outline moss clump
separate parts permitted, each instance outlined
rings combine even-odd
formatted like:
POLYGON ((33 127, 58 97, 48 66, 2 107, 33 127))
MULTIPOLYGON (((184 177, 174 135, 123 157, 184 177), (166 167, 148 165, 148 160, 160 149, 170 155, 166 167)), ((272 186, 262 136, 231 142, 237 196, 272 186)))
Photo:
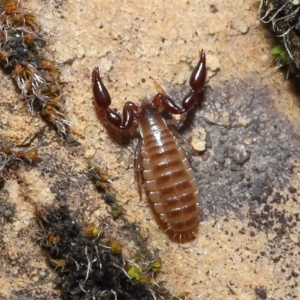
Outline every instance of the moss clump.
MULTIPOLYGON (((111 239, 105 235, 104 230, 99 230, 97 236, 89 234, 90 230, 84 230, 72 219, 66 206, 61 206, 57 208, 43 209, 37 208, 36 214, 40 229, 35 239, 46 251, 46 256, 50 266, 57 272, 58 276, 56 281, 58 286, 61 290, 62 299, 104 299, 145 300, 160 299, 160 295, 164 299, 173 299, 168 291, 154 284, 155 273, 160 267, 160 260, 148 263, 136 260, 134 264, 124 259, 121 253, 122 247, 120 242, 111 239), (129 265, 134 265, 138 270, 139 276, 132 276, 132 268, 128 268, 129 265)), ((90 225, 85 228, 90 229, 90 225)))
POLYGON ((279 66, 283 66, 287 67, 289 74, 293 75, 298 79, 300 76, 300 33, 299 28, 300 6, 299 1, 283 0, 261 0, 260 9, 260 18, 262 22, 269 24, 271 29, 276 35, 279 41, 279 45, 275 46, 272 50, 272 54, 274 54, 278 60, 279 66))
POLYGON ((0 147, 0 183, 5 181, 6 178, 9 177, 9 172, 14 169, 20 165, 20 163, 25 162, 32 165, 38 162, 39 159, 38 154, 38 150, 36 147, 30 148, 30 149, 26 151, 18 150, 8 147, 4 146, 6 147, 0 147))
POLYGON ((70 123, 65 119, 63 109, 62 111, 61 81, 60 77, 61 73, 59 64, 46 58, 42 55, 41 51, 45 44, 44 40, 41 35, 41 28, 36 19, 35 15, 28 11, 23 7, 21 7, 19 0, 0 0, 0 66, 7 69, 11 74, 12 78, 22 94, 30 109, 38 111, 44 119, 55 126, 61 134, 66 134, 70 123))

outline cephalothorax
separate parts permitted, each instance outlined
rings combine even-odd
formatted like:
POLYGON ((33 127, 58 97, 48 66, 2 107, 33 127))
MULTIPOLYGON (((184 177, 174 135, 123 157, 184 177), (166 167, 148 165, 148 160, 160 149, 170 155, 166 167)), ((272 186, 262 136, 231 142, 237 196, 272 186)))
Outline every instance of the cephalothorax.
POLYGON ((142 181, 143 181, 154 210, 169 236, 177 240, 184 241, 192 239, 196 234, 199 222, 199 197, 198 184, 193 171, 190 166, 186 153, 179 145, 172 131, 168 128, 167 123, 161 115, 161 112, 166 112, 170 114, 184 114, 193 108, 204 85, 206 76, 205 56, 205 52, 201 50, 199 62, 192 72, 189 83, 191 87, 191 91, 186 95, 182 101, 182 107, 179 107, 168 95, 161 93, 157 94, 151 102, 143 103, 140 108, 135 104, 131 102, 126 102, 123 111, 122 117, 110 108, 111 100, 110 96, 100 77, 98 68, 94 69, 92 75, 94 97, 97 106, 100 110, 105 112, 105 116, 107 123, 121 131, 128 132, 132 132, 139 129, 140 134, 140 138, 135 157, 135 168, 137 180, 140 188, 142 181))

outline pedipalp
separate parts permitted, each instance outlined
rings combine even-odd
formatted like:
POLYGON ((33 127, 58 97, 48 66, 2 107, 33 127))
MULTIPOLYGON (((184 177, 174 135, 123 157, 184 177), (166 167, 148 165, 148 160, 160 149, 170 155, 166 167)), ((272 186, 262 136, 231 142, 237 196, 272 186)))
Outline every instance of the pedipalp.
POLYGON ((111 98, 109 93, 102 81, 100 76, 98 67, 93 69, 92 75, 93 93, 96 104, 99 109, 105 111, 105 118, 112 126, 116 127, 121 130, 127 130, 137 126, 137 123, 134 121, 138 115, 138 109, 137 105, 129 101, 125 103, 123 110, 122 117, 117 113, 111 109, 109 107, 111 103, 111 98))
POLYGON ((206 58, 204 50, 200 50, 199 61, 193 70, 190 77, 189 84, 191 86, 192 90, 186 95, 182 101, 182 109, 177 105, 174 100, 167 95, 162 93, 157 93, 152 102, 155 107, 160 107, 160 111, 164 110, 171 114, 183 114, 187 112, 194 107, 197 101, 197 96, 203 89, 206 77, 206 58))

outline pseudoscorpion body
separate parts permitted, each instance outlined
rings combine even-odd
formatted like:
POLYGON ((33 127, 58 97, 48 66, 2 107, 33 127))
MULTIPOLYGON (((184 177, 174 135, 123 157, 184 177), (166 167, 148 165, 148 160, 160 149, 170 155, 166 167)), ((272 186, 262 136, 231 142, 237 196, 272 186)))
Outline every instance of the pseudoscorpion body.
POLYGON ((198 184, 193 171, 190 166, 186 153, 179 145, 174 135, 167 125, 166 120, 161 116, 161 112, 165 112, 171 114, 182 114, 186 113, 193 108, 204 85, 206 76, 205 55, 203 49, 200 53, 199 62, 192 72, 189 83, 191 87, 191 90, 182 101, 182 107, 177 106, 173 100, 165 94, 160 93, 155 96, 151 102, 144 103, 139 107, 131 102, 126 102, 123 111, 122 117, 110 108, 111 100, 110 96, 100 77, 98 68, 94 68, 92 76, 93 80, 93 91, 96 104, 99 109, 105 113, 106 121, 113 127, 122 132, 131 134, 139 128, 141 138, 137 150, 135 158, 135 168, 139 187, 143 179, 151 203, 153 204, 153 209, 159 218, 165 228, 165 231, 174 239, 181 241, 190 241, 196 234, 199 222, 199 197, 198 184))

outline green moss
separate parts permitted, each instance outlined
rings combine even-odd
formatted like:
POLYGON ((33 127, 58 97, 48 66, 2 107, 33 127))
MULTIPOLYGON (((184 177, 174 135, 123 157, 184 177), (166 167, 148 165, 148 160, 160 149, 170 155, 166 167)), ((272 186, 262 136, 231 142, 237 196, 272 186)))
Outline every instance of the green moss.
POLYGON ((272 48, 271 53, 276 59, 277 63, 279 67, 286 66, 286 65, 288 62, 288 54, 286 49, 284 45, 283 44, 279 44, 272 48))
POLYGON ((287 70, 288 74, 296 77, 296 78, 300 77, 300 35, 298 21, 300 17, 300 5, 299 1, 281 0, 261 0, 259 14, 262 22, 268 24, 270 28, 274 33, 279 43, 270 52, 275 56, 279 66, 282 67, 287 66, 287 70))
MULTIPOLYGON (((104 230, 98 231, 97 237, 89 234, 78 225, 76 221, 72 219, 66 206, 62 206, 55 208, 37 209, 37 220, 40 227, 40 231, 34 239, 45 249, 45 255, 49 264, 58 275, 56 282, 61 291, 62 299, 99 299, 152 300, 155 296, 158 300, 160 296, 164 299, 171 299, 172 295, 165 289, 154 283, 155 276, 156 272, 159 268, 160 260, 156 260, 151 262, 143 261, 143 259, 127 261, 121 255, 122 247, 119 241, 111 240, 109 236, 106 236, 104 230)), ((88 230, 96 228, 96 226, 87 226, 88 230)))

